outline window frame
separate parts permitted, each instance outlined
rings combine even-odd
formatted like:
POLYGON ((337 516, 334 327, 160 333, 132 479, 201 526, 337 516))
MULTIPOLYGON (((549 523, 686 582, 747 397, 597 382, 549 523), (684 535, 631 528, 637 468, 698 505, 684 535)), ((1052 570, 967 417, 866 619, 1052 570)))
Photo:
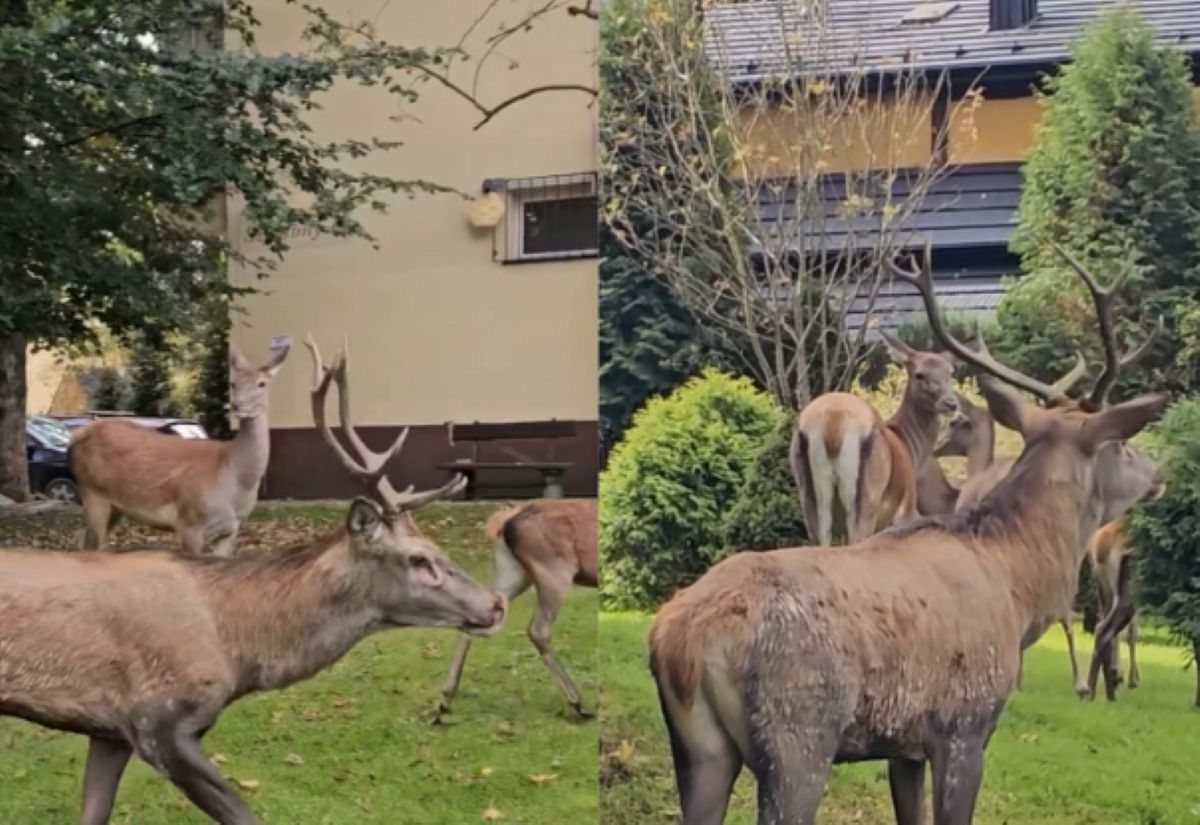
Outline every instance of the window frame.
POLYGON ((505 247, 502 262, 508 264, 590 259, 599 257, 598 209, 599 205, 596 172, 568 175, 554 175, 541 178, 527 178, 506 181, 505 247), (597 208, 597 232, 594 245, 590 247, 543 252, 525 252, 526 232, 525 207, 529 204, 569 200, 589 197, 596 200, 597 208))

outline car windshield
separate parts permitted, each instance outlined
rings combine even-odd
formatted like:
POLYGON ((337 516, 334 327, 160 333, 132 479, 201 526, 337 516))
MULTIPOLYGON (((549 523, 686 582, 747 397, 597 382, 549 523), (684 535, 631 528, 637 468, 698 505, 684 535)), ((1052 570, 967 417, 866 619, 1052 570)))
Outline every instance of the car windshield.
POLYGON ((27 428, 35 437, 49 447, 64 450, 69 446, 71 438, 70 430, 59 422, 53 419, 40 416, 32 416, 27 419, 27 428))

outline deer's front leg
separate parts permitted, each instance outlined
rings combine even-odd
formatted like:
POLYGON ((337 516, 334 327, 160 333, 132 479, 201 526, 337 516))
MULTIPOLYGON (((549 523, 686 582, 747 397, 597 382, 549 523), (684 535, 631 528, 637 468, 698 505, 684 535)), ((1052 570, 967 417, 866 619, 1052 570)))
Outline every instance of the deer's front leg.
POLYGON ((91 738, 86 762, 80 825, 108 825, 120 780, 132 754, 132 749, 127 743, 91 738))
POLYGON ((895 817, 897 825, 924 825, 923 809, 926 765, 924 761, 919 761, 896 758, 889 760, 889 782, 895 817))

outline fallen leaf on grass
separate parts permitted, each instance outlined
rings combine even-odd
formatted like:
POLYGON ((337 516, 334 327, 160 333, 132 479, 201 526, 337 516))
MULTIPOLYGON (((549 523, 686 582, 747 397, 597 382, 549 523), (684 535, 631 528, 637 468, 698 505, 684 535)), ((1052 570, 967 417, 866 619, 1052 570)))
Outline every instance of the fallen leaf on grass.
POLYGON ((16 770, 13 775, 13 779, 24 779, 28 774, 27 769, 22 768, 16 770))
POLYGON ((628 767, 635 755, 636 749, 632 742, 622 739, 618 746, 606 754, 606 759, 612 764, 624 768, 628 767))
POLYGON ((298 766, 304 765, 304 759, 298 754, 291 753, 284 757, 284 762, 289 765, 298 766))
POLYGON ((1037 742, 1039 737, 1036 733, 1027 733, 1018 734, 1018 741, 1025 743, 1032 744, 1037 742))
POLYGON ((253 779, 237 779, 236 784, 244 790, 253 791, 259 789, 261 783, 257 780, 253 779))
POLYGON ((483 813, 482 818, 483 821, 490 822, 498 821, 504 818, 504 814, 493 806, 489 806, 483 813))
POLYGON ((216 753, 209 757, 209 761, 218 766, 224 765, 228 761, 228 757, 221 753, 216 753))
POLYGON ((558 778, 558 774, 532 774, 527 777, 534 785, 543 786, 553 781, 558 778))
POLYGON ((481 777, 491 777, 494 773, 494 768, 485 766, 486 767, 481 767, 479 772, 481 777))
POLYGON ((513 724, 509 721, 505 720, 498 723, 496 727, 497 732, 506 735, 511 735, 514 731, 513 724))
POLYGON ((344 708, 356 704, 353 699, 339 695, 335 695, 332 700, 331 703, 334 708, 344 708))

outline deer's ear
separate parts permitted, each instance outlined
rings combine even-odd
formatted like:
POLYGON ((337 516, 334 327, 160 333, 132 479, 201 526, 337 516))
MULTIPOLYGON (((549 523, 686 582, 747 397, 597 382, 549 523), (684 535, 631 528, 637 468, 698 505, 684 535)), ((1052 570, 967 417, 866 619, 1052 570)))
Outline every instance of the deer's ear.
POLYGON ((237 349, 230 347, 229 362, 231 369, 238 371, 248 371, 252 369, 251 365, 243 355, 237 349))
POLYGON ((1124 440, 1132 438, 1160 414, 1167 401, 1166 395, 1161 394, 1142 396, 1108 408, 1092 416, 1083 426, 1080 437, 1085 450, 1093 452, 1106 442, 1124 440))
POLYGON ((882 330, 878 330, 882 339, 894 358, 902 363, 906 362, 914 355, 915 351, 903 341, 896 337, 882 330))
POLYGON ((273 378, 278 372, 288 355, 290 350, 290 345, 284 344, 272 349, 273 355, 271 359, 262 369, 267 375, 273 378))
POLYGON ((382 514, 377 505, 367 499, 359 497, 353 501, 347 516, 346 529, 352 538, 359 540, 368 540, 373 537, 378 530, 382 522, 382 514))
POLYGON ((1028 428, 1036 411, 1035 407, 1024 400, 1017 391, 993 376, 987 374, 979 375, 979 386, 992 416, 1000 425, 1024 435, 1028 428))

